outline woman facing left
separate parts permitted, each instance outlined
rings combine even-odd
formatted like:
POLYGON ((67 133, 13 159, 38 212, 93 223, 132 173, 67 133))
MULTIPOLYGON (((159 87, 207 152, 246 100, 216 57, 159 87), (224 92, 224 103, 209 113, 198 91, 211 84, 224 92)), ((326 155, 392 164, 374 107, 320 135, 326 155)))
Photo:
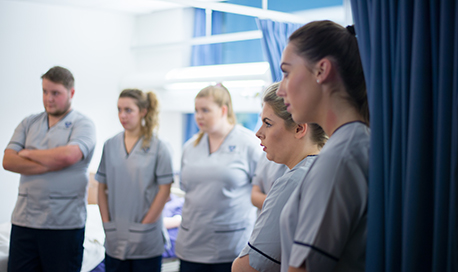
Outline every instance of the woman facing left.
POLYGON ((158 100, 153 92, 145 93, 136 89, 126 89, 121 92, 118 101, 118 116, 124 130, 105 142, 102 157, 96 178, 99 183, 98 194, 98 202, 106 236, 106 256, 105 263, 107 272, 116 271, 160 271, 164 244, 162 231, 163 227, 161 212, 168 199, 173 176, 171 155, 165 143, 157 138, 153 131, 158 126, 158 100))

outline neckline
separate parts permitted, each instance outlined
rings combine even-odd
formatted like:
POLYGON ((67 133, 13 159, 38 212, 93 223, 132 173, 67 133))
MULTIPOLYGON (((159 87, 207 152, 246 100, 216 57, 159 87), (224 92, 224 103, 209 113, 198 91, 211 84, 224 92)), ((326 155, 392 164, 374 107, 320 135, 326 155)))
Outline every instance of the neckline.
POLYGON ((54 127, 56 126, 63 120, 71 113, 73 112, 73 109, 71 109, 60 119, 51 127, 49 125, 49 115, 45 110, 46 116, 46 118, 48 130, 49 130, 54 127))
POLYGON ((208 133, 206 133, 207 139, 207 149, 209 156, 218 152, 222 147, 225 143, 227 139, 235 129, 235 127, 238 125, 234 125, 233 127, 227 134, 224 138, 217 150, 213 151, 215 152, 209 152, 211 151, 210 146, 209 137, 208 133))
POLYGON ((136 147, 138 143, 143 137, 144 136, 140 136, 135 143, 129 153, 127 150, 127 149, 125 141, 125 131, 123 132, 122 133, 123 136, 122 139, 124 150, 126 154, 126 157, 127 159, 136 147))
POLYGON ((366 126, 368 125, 362 121, 358 120, 354 120, 356 121, 350 121, 345 123, 341 125, 337 128, 335 129, 330 138, 341 128, 347 125, 354 123, 360 123, 366 126))

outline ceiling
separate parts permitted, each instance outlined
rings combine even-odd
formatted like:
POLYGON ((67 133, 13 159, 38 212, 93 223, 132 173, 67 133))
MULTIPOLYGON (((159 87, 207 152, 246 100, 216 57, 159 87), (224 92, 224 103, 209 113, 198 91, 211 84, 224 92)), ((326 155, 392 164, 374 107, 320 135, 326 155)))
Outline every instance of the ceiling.
MULTIPOLYGON (((166 0, 158 1, 160 0, 14 0, 17 1, 29 2, 55 5, 76 7, 83 8, 87 8, 103 10, 118 11, 122 12, 138 14, 144 14, 162 10, 183 7, 184 5, 177 3, 170 2, 166 0)), ((204 2, 214 1, 216 0, 204 0, 204 2)))

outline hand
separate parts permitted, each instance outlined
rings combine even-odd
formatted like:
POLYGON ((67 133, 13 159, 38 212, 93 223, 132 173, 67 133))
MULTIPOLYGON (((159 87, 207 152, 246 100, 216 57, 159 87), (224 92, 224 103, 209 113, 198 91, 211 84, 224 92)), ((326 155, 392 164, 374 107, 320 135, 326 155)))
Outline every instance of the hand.
POLYGON ((29 153, 30 153, 28 149, 23 149, 19 151, 18 154, 20 157, 25 158, 29 158, 29 153))

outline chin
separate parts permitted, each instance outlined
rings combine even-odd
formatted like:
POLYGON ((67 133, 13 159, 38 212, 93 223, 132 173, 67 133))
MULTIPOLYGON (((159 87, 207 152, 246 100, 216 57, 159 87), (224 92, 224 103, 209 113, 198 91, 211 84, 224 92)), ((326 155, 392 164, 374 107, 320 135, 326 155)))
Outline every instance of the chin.
POLYGON ((270 161, 274 161, 275 163, 273 156, 272 156, 268 153, 266 151, 266 158, 270 161))

